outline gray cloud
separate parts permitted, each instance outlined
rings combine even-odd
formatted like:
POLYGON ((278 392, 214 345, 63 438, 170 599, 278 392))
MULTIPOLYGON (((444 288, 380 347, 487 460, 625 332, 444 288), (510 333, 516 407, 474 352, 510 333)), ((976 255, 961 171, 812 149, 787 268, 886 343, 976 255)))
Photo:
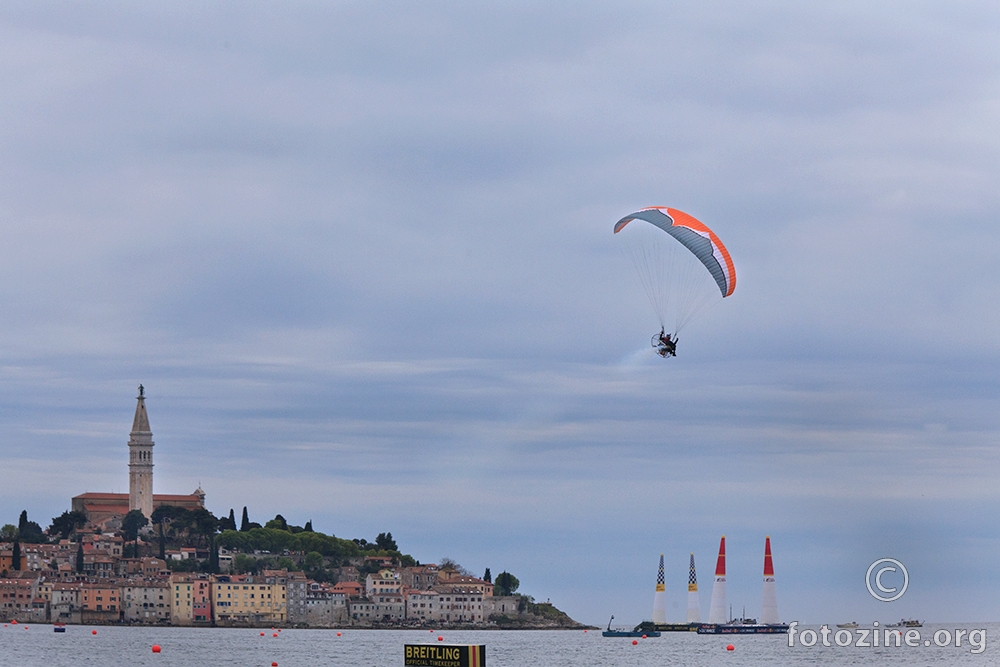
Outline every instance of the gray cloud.
POLYGON ((791 616, 817 620, 817 590, 845 616, 852 607, 857 560, 897 546, 924 569, 922 609, 972 621, 991 610, 971 579, 949 591, 944 570, 983 571, 997 523, 980 509, 996 499, 997 290, 986 276, 997 252, 996 10, 987 4, 807 7, 780 3, 679 8, 654 5, 474 8, 445 5, 303 5, 50 8, 10 3, 0 10, 0 152, 0 439, 4 460, 0 506, 10 518, 26 506, 36 521, 65 510, 67 492, 124 487, 123 454, 135 384, 149 387, 160 490, 203 485, 216 512, 249 503, 258 517, 281 511, 352 537, 390 530, 423 561, 449 555, 475 569, 493 564, 516 571, 528 590, 591 622, 646 615, 650 566, 658 550, 674 549, 680 579, 691 548, 707 576, 720 532, 734 538, 734 593, 755 601, 761 535, 775 535, 782 607, 791 616), (610 225, 623 214, 650 203, 687 209, 717 229, 737 259, 738 291, 685 333, 678 359, 663 365, 644 347, 656 324, 619 253, 610 225), (267 490, 250 504, 245 485, 267 490), (810 572, 820 554, 827 577, 810 572))

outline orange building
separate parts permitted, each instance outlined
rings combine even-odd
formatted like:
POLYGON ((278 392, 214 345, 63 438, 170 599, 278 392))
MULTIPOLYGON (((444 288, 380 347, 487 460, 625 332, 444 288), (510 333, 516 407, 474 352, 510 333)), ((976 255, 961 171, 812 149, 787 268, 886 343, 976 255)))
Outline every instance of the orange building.
POLYGON ((81 622, 85 624, 90 623, 106 623, 119 621, 123 616, 122 589, 120 584, 109 582, 85 583, 81 585, 80 598, 81 622))
MULTIPOLYGON (((14 570, 13 565, 13 550, 12 546, 8 546, 0 550, 0 572, 5 571, 10 571, 14 570)), ((22 546, 20 557, 20 561, 18 570, 26 570, 26 556, 23 549, 24 545, 20 545, 22 546)))

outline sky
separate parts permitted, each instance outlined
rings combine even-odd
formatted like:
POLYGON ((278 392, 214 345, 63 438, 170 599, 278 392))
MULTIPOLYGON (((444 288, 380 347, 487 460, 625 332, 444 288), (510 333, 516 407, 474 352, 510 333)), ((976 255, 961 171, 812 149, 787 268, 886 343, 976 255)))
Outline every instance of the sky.
POLYGON ((511 571, 535 600, 549 600, 581 622, 631 624, 650 617, 658 556, 666 554, 668 620, 684 620, 688 554, 695 552, 705 616, 720 535, 728 536, 728 602, 759 615, 764 536, 771 535, 781 617, 811 623, 919 618, 945 622, 998 620, 1000 528, 1000 290, 987 275, 1000 254, 1000 8, 989 2, 408 3, 320 2, 12 3, 0 7, 0 465, 0 523, 15 523, 21 509, 45 527, 83 491, 127 491, 127 443, 139 383, 144 384, 154 441, 155 493, 190 493, 200 484, 215 515, 244 507, 261 524, 275 515, 350 539, 390 531, 402 549, 424 563, 451 557, 474 573, 511 571), (737 290, 683 330, 676 359, 658 359, 647 342, 660 326, 611 230, 619 217, 650 204, 676 207, 704 221, 723 239, 737 265, 737 290), (898 558, 910 572, 907 594, 891 604, 875 601, 864 587, 867 566, 882 557, 898 558))

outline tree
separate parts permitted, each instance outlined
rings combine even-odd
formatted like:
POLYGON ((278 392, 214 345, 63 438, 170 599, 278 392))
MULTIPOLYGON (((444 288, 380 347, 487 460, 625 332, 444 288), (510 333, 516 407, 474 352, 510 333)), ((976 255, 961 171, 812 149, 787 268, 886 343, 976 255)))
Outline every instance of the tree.
POLYGON ((152 523, 158 527, 158 543, 159 551, 158 556, 161 560, 165 560, 165 547, 164 522, 167 521, 172 513, 172 506, 162 505, 153 510, 151 517, 152 523))
POLYGON ((487 567, 483 576, 483 580, 489 583, 492 583, 492 577, 491 572, 489 567, 487 567))
POLYGON ((218 546, 213 534, 210 538, 210 553, 206 569, 208 573, 219 573, 219 561, 218 546))
POLYGON ((148 525, 149 521, 141 510, 130 510, 123 519, 121 528, 127 540, 133 541, 133 557, 138 558, 138 533, 140 529, 148 525))
POLYGON ((499 596, 510 596, 519 588, 519 580, 507 571, 502 571, 496 578, 494 585, 494 595, 499 596))
POLYGON ((256 570, 256 560, 251 556, 244 554, 238 554, 234 556, 232 566, 233 571, 240 574, 255 572, 256 570))
POLYGON ((76 572, 81 574, 84 570, 84 554, 82 538, 78 543, 77 553, 76 558, 76 572))
POLYGON ((379 549, 391 551, 399 551, 396 543, 392 537, 391 532, 384 533, 380 533, 376 538, 376 544, 379 549))
POLYGON ((217 531, 219 522, 217 518, 209 511, 203 508, 188 511, 186 517, 188 519, 191 530, 204 538, 204 544, 210 548, 210 542, 217 531))
POLYGON ((11 569, 17 571, 21 570, 21 556, 20 541, 16 539, 13 544, 12 557, 12 562, 11 569))
POLYGON ((286 520, 281 514, 277 514, 274 519, 267 522, 264 527, 271 529, 283 530, 288 531, 288 525, 286 520))
POLYGON ((235 520, 234 510, 231 508, 228 518, 223 518, 219 519, 219 531, 232 530, 236 530, 237 528, 235 520))
POLYGON ((0 541, 7 542, 11 542, 18 538, 18 532, 16 527, 11 524, 4 524, 0 530, 0 541))
POLYGON ((313 532, 312 522, 311 520, 307 521, 303 528, 303 532, 313 532))
POLYGON ((165 560, 165 543, 164 524, 169 523, 177 519, 187 512, 185 509, 177 506, 166 505, 162 505, 154 509, 151 515, 151 522, 158 527, 159 559, 165 560))
POLYGON ((310 571, 314 571, 320 569, 323 564, 323 556, 319 552, 313 551, 306 554, 304 562, 305 568, 310 571))
POLYGON ((443 571, 453 571, 460 575, 467 576, 471 576, 471 573, 451 558, 445 557, 440 560, 439 569, 443 571))
POLYGON ((239 530, 242 532, 247 532, 251 529, 250 526, 250 521, 249 521, 247 508, 245 505, 242 512, 242 519, 241 524, 239 530))
POLYGON ((28 520, 26 510, 23 510, 19 517, 18 534, 20 541, 31 543, 38 543, 46 541, 41 527, 35 522, 28 520))
POLYGON ((64 511, 60 516, 52 519, 52 523, 48 530, 49 535, 54 538, 58 535, 59 539, 66 539, 71 535, 74 530, 84 527, 87 522, 87 517, 83 512, 75 511, 64 511))

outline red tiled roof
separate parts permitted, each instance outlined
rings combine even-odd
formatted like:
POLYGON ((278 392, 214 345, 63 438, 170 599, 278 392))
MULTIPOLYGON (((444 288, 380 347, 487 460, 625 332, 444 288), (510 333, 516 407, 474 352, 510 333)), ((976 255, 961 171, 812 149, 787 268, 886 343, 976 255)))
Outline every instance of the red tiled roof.
MULTIPOLYGON (((87 492, 74 497, 73 499, 92 500, 116 500, 128 504, 129 497, 129 493, 111 493, 87 492)), ((199 496, 195 494, 153 494, 153 498, 154 502, 160 501, 181 500, 198 500, 199 496)))
POLYGON ((129 510, 129 506, 127 502, 124 504, 103 504, 99 505, 88 503, 84 503, 84 507, 87 512, 109 513, 107 512, 126 514, 129 510))

